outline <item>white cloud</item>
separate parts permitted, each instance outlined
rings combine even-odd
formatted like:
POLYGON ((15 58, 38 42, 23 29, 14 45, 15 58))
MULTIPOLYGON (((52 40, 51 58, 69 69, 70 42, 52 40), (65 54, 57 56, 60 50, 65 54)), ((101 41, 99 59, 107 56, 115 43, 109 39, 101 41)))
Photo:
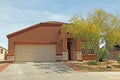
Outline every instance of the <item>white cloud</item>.
POLYGON ((1 12, 0 13, 0 45, 2 45, 2 46, 7 48, 7 40, 6 35, 10 33, 14 32, 20 29, 22 29, 26 27, 34 24, 38 22, 49 21, 49 20, 56 21, 68 21, 69 17, 65 15, 52 13, 48 11, 42 11, 30 10, 17 8, 10 6, 2 6, 1 4, 0 8, 1 12))
POLYGON ((47 11, 41 12, 43 11, 28 10, 11 7, 7 7, 6 9, 6 6, 2 7, 4 6, 0 7, 1 12, 0 15, 0 26, 2 27, 2 31, 5 31, 6 33, 10 33, 20 29, 24 28, 29 25, 32 25, 38 22, 48 21, 52 20, 53 21, 65 21, 65 22, 69 20, 69 16, 64 15, 60 14, 57 14, 51 13, 47 11))
POLYGON ((69 18, 70 17, 65 15, 52 13, 48 11, 41 11, 31 10, 21 9, 13 7, 9 7, 3 6, 2 7, 0 6, 1 13, 0 14, 0 23, 6 23, 6 24, 10 23, 17 24, 17 23, 24 24, 27 22, 28 23, 30 23, 30 21, 38 22, 39 21, 45 21, 48 20, 46 21, 51 20, 54 21, 52 20, 63 21, 67 21, 69 18))

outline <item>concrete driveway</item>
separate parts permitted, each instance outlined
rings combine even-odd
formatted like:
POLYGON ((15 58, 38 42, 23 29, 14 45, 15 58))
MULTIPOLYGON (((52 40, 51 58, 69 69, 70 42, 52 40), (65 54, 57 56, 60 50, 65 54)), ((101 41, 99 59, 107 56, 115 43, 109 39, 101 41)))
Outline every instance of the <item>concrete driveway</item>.
POLYGON ((39 63, 31 62, 27 62, 25 63, 14 63, 8 66, 5 70, 0 73, 0 80, 120 80, 120 72, 87 72, 89 73, 81 72, 77 72, 64 65, 62 62, 43 62, 39 63))

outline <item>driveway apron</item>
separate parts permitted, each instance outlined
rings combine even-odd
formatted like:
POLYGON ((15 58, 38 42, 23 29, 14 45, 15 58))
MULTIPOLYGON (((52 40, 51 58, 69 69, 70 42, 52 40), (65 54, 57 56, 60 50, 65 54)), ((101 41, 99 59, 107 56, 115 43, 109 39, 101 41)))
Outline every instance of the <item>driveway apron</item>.
POLYGON ((120 72, 80 72, 80 73, 76 71, 72 70, 72 69, 65 65, 61 62, 38 62, 40 63, 32 62, 22 62, 20 63, 14 63, 9 65, 6 69, 1 72, 0 73, 0 80, 120 80, 120 72))

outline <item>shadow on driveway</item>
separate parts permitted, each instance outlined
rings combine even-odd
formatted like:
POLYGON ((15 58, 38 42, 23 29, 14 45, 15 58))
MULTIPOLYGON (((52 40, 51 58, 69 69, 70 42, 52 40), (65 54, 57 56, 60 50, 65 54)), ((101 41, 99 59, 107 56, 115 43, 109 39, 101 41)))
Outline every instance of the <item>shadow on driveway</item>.
POLYGON ((37 67, 39 69, 47 70, 47 73, 54 72, 56 72, 60 74, 67 73, 71 73, 73 70, 69 68, 69 67, 64 65, 63 63, 59 62, 42 62, 44 63, 40 62, 40 63, 35 62, 35 64, 33 66, 37 67))

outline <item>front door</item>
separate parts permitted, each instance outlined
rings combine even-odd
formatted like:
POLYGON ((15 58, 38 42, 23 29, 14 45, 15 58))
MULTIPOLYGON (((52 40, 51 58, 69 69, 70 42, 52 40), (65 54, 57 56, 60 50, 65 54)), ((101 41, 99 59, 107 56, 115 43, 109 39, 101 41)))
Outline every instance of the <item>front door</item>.
POLYGON ((67 39, 67 43, 68 55, 68 60, 72 60, 72 39, 70 38, 67 39))

